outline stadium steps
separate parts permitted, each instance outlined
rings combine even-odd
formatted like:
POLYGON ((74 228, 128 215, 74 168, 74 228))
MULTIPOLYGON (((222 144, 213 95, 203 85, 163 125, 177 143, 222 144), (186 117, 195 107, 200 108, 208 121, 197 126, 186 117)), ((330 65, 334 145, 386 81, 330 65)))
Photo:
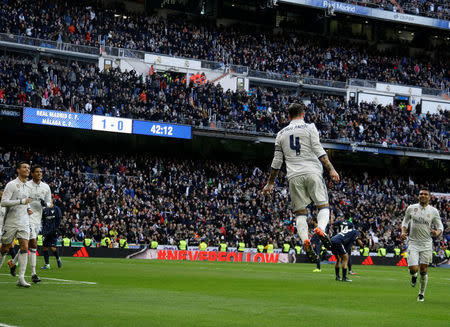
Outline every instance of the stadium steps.
POLYGON ((229 75, 228 71, 227 73, 225 73, 214 79, 209 82, 214 83, 215 83, 220 80, 227 76, 228 75, 229 75))

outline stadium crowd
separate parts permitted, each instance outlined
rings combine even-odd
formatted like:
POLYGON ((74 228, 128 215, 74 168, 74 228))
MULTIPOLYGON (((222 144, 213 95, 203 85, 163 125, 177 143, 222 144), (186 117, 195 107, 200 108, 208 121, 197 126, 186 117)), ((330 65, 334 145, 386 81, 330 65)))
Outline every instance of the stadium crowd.
POLYGON ((255 89, 250 91, 224 92, 220 85, 216 86, 210 83, 199 85, 191 83, 187 86, 179 79, 166 74, 155 74, 144 77, 133 72, 122 72, 118 69, 105 70, 101 72, 93 65, 84 66, 74 61, 68 66, 49 59, 42 59, 37 64, 26 58, 2 57, 0 61, 0 103, 58 110, 179 123, 214 128, 226 123, 228 128, 249 130, 266 133, 275 133, 288 124, 286 105, 293 102, 305 100, 309 103, 306 117, 307 121, 316 123, 320 131, 322 139, 360 142, 390 146, 400 146, 445 151, 449 150, 449 112, 445 111, 435 114, 418 115, 394 106, 385 106, 363 103, 346 102, 342 97, 310 93, 299 96, 290 96, 284 91, 276 89, 271 90, 255 89))
POLYGON ((401 12, 414 15, 423 16, 447 20, 450 20, 450 2, 447 0, 399 0, 395 1, 383 0, 337 0, 337 1, 356 5, 377 8, 390 11, 401 12))
POLYGON ((419 58, 401 57, 379 52, 376 48, 367 44, 350 45, 348 40, 330 39, 317 35, 301 34, 277 35, 261 32, 250 33, 247 27, 238 26, 209 28, 205 26, 199 26, 179 18, 174 18, 168 21, 156 16, 145 16, 138 14, 126 15, 121 11, 109 10, 87 1, 80 1, 77 6, 64 1, 10 1, 6 0, 0 3, 0 32, 32 37, 56 41, 61 44, 65 42, 100 47, 109 46, 215 61, 227 65, 244 65, 253 70, 280 73, 287 75, 302 75, 331 80, 345 81, 351 78, 374 80, 447 90, 449 86, 448 57, 440 56, 433 63, 428 55, 419 58))
MULTIPOLYGON (((280 175, 275 193, 270 197, 263 196, 262 189, 267 178, 266 173, 253 163, 160 157, 150 153, 128 154, 88 154, 60 152, 35 152, 27 147, 0 148, 0 187, 4 187, 9 178, 14 178, 15 171, 12 167, 22 159, 44 166, 44 180, 51 186, 55 203, 64 211, 60 234, 78 242, 89 236, 98 242, 107 234, 114 240, 126 236, 128 243, 149 244, 152 240, 162 244, 178 244, 179 239, 188 239, 189 245, 198 245, 201 240, 212 246, 216 246, 223 238, 231 246, 243 240, 248 248, 263 243, 271 242, 280 248, 284 242, 298 243, 299 239, 295 232, 287 187, 284 175, 280 175)), ((414 182, 407 176, 368 173, 364 171, 342 171, 342 180, 337 184, 328 181, 332 219, 352 218, 353 222, 364 232, 367 245, 373 250, 383 245, 390 249, 395 245, 402 246, 399 237, 404 210, 410 204, 418 201, 417 194, 423 181, 434 192, 448 192, 448 180, 420 177, 414 182)), ((433 198, 432 203, 440 212, 445 229, 443 243, 450 241, 449 203, 443 199, 433 198)), ((318 213, 312 208, 313 217, 318 213)))

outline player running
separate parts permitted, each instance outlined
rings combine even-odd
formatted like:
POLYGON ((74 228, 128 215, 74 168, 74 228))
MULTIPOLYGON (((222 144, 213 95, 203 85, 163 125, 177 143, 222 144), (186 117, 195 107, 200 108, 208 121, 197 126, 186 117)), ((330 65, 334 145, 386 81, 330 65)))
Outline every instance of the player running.
POLYGON ((62 217, 61 211, 59 207, 53 206, 53 207, 44 209, 43 212, 42 222, 43 220, 42 229, 42 233, 44 237, 43 246, 43 252, 45 264, 41 269, 50 269, 48 248, 50 247, 52 252, 55 257, 57 261, 58 268, 62 268, 62 263, 56 246, 57 242, 57 233, 62 217))
POLYGON ((341 280, 339 272, 340 272, 340 263, 342 268, 342 282, 353 282, 347 276, 348 263, 349 261, 352 246, 355 241, 357 241, 360 247, 364 247, 359 237, 361 233, 357 230, 356 230, 351 222, 345 220, 340 222, 340 232, 331 238, 332 251, 336 258, 335 270, 336 280, 339 281, 341 280))
POLYGON ((24 278, 27 262, 28 242, 30 229, 29 222, 29 215, 33 213, 29 207, 30 200, 30 187, 26 184, 30 171, 30 166, 25 162, 21 162, 16 165, 18 177, 7 184, 1 199, 1 206, 6 208, 6 214, 4 220, 3 233, 1 239, 2 246, 0 256, 0 269, 6 258, 7 253, 15 237, 18 239, 20 247, 18 258, 19 266, 19 276, 17 286, 30 287, 30 284, 26 282, 24 278))
POLYGON ((262 194, 268 194, 273 190, 274 184, 284 160, 286 164, 290 193, 296 217, 296 224, 298 232, 310 261, 316 263, 318 259, 312 248, 308 233, 307 214, 306 207, 310 204, 312 199, 319 211, 317 218, 318 225, 313 232, 319 237, 326 248, 331 249, 330 239, 325 233, 330 216, 327 190, 323 176, 323 166, 328 170, 333 181, 338 182, 340 178, 329 159, 319 140, 319 134, 314 124, 308 124, 304 122, 305 108, 304 104, 291 104, 288 109, 290 124, 278 132, 275 142, 275 150, 268 182, 264 189, 262 194))
POLYGON ((401 239, 406 240, 408 233, 408 225, 409 227, 408 254, 407 260, 411 276, 411 286, 415 287, 417 280, 417 274, 420 266, 420 288, 418 296, 418 301, 423 302, 428 280, 427 270, 428 264, 432 262, 432 237, 438 237, 442 234, 443 226, 438 210, 429 204, 430 198, 430 190, 423 188, 419 192, 419 203, 410 205, 406 210, 402 225, 401 239), (436 229, 432 228, 433 224, 436 229))

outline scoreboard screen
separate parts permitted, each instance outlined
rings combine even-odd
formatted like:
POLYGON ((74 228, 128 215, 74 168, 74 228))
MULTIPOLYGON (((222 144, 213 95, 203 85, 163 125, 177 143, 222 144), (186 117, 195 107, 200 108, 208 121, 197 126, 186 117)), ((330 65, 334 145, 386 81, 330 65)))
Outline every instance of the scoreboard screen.
POLYGON ((126 118, 94 115, 42 109, 25 107, 23 113, 23 123, 51 126, 91 130, 140 135, 144 135, 166 137, 188 139, 192 139, 192 126, 174 124, 130 119, 126 118))

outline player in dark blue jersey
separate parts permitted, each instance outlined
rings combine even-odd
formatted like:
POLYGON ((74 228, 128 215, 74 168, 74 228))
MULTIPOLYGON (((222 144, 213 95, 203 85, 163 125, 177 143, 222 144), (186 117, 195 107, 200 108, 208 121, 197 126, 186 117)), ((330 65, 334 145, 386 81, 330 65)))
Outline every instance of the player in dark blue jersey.
POLYGON ((60 223, 62 218, 62 214, 60 208, 56 206, 50 208, 46 208, 43 210, 42 225, 42 233, 44 237, 43 246, 43 252, 44 256, 45 264, 41 269, 50 269, 49 258, 49 253, 48 248, 50 247, 57 261, 58 267, 61 268, 62 264, 58 251, 56 247, 57 241, 57 234, 60 223))
POLYGON ((311 237, 311 244, 312 248, 316 254, 318 259, 317 258, 316 267, 313 271, 314 272, 321 272, 321 253, 322 243, 319 237, 315 234, 311 237))
POLYGON ((351 247, 356 240, 360 246, 364 246, 363 245, 359 237, 360 233, 358 230, 354 229, 353 224, 347 221, 342 221, 346 223, 343 226, 342 231, 337 234, 331 238, 332 251, 336 258, 335 270, 336 274, 336 280, 340 280, 339 269, 340 262, 342 266, 342 281, 347 282, 351 282, 351 280, 347 278, 347 272, 349 256, 351 251, 351 247))
MULTIPOLYGON (((353 225, 352 218, 347 219, 349 220, 343 219, 345 220, 339 220, 333 223, 333 226, 336 234, 337 233, 344 232, 348 230, 353 229, 356 227, 353 225)), ((348 274, 353 275, 352 266, 351 256, 349 254, 348 264, 347 262, 348 270, 348 274)))

